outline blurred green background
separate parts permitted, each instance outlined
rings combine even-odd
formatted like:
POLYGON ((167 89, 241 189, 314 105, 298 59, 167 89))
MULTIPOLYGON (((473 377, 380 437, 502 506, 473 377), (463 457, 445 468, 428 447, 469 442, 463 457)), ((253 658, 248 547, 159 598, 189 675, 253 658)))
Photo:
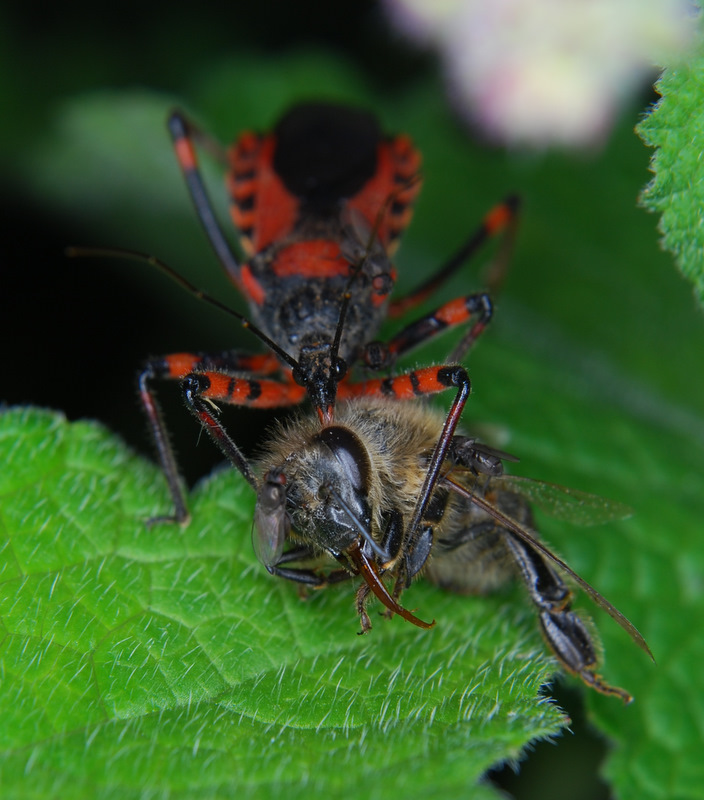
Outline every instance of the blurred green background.
MULTIPOLYGON (((0 375, 0 400, 62 408, 70 418, 100 418, 137 450, 151 453, 133 388, 136 369, 146 356, 184 349, 215 350, 247 342, 229 323, 141 265, 115 262, 66 262, 62 248, 71 243, 137 248, 159 256, 223 299, 238 302, 218 272, 183 191, 162 120, 170 101, 185 106, 225 141, 247 125, 267 126, 328 59, 330 72, 310 79, 330 96, 370 104, 381 114, 388 130, 407 129, 424 149, 426 184, 414 224, 400 252, 401 285, 409 289, 427 266, 427 254, 448 253, 483 212, 509 191, 520 191, 527 200, 515 267, 499 305, 498 340, 524 337, 525 347, 563 365, 572 362, 572 351, 551 335, 563 322, 584 349, 584 380, 604 379, 603 396, 623 395, 628 387, 608 380, 626 366, 635 382, 646 381, 672 403, 683 399, 701 425, 701 324, 688 291, 656 247, 655 219, 636 209, 637 190, 647 181, 648 152, 631 132, 641 110, 652 98, 648 88, 624 117, 603 154, 526 156, 493 150, 455 122, 446 102, 434 58, 407 47, 388 27, 377 3, 336 4, 327 2, 187 3, 178 1, 167 4, 69 5, 18 4, 0 9, 0 92, 3 126, 0 153, 2 211, 0 321, 5 367, 0 375), (475 159, 475 179, 469 187, 455 176, 453 154, 465 151, 475 159), (678 360, 663 358, 653 367, 652 354, 667 354, 663 336, 677 345, 678 360), (588 359, 607 350, 612 371, 603 372, 588 359), (99 146, 79 138, 91 131, 91 118, 105 139, 99 146), (532 254, 535 268, 521 269, 521 250, 532 254), (605 287, 622 300, 601 302, 605 287), (111 108, 114 143, 104 125, 111 108), (614 308, 622 310, 634 324, 625 326, 614 308), (612 268, 623 258, 624 272, 612 268), (232 104, 222 102, 231 88, 232 104), (601 263, 604 250, 613 261, 601 263)), ((584 722, 581 691, 558 684, 554 693, 573 719, 575 735, 537 745, 516 776, 511 769, 497 769, 490 777, 517 798, 593 800, 612 796, 596 773, 607 746, 584 722)), ((208 447, 192 448, 193 430, 174 390, 169 416, 191 483, 206 473, 219 459, 208 447)), ((256 440, 265 423, 262 415, 243 412, 256 440)), ((659 413, 644 402, 638 413, 645 417, 659 413)))

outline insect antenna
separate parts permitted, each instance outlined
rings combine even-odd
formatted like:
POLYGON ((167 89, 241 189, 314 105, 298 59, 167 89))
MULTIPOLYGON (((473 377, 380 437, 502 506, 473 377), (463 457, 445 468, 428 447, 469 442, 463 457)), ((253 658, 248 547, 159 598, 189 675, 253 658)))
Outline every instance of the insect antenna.
POLYGON ((242 327, 250 331, 282 360, 293 369, 298 367, 298 362, 256 326, 246 317, 203 290, 197 287, 177 271, 157 257, 136 251, 118 248, 86 247, 70 246, 65 249, 65 255, 70 258, 79 257, 92 257, 123 258, 146 263, 159 269, 192 295, 198 299, 211 305, 235 318, 241 323, 242 327))

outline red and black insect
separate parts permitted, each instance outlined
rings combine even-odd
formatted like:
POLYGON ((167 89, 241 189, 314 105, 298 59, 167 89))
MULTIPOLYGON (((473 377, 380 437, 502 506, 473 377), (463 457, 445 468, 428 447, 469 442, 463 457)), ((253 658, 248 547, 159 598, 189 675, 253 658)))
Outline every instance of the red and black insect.
MULTIPOLYGON (((152 429, 175 507, 174 520, 186 522, 188 513, 176 463, 154 394, 154 379, 180 380, 187 406, 222 451, 256 490, 260 485, 250 465, 217 416, 217 403, 264 408, 290 406, 309 398, 322 426, 332 424, 336 399, 378 395, 406 399, 455 388, 456 394, 427 482, 431 488, 471 387, 465 369, 454 364, 415 370, 399 376, 353 383, 348 370, 357 362, 373 370, 388 369, 400 355, 451 326, 472 322, 452 362, 469 349, 492 317, 492 304, 487 292, 470 294, 445 304, 406 327, 385 343, 374 339, 383 320, 419 304, 490 237, 513 226, 518 202, 512 196, 492 210, 473 234, 433 276, 406 298, 390 301, 396 275, 391 256, 412 215, 412 205, 420 187, 420 156, 406 135, 384 137, 375 116, 361 110, 325 104, 296 105, 268 134, 244 133, 224 155, 232 215, 247 262, 236 258, 215 216, 200 173, 194 143, 201 142, 212 151, 219 149, 177 111, 168 121, 175 149, 199 218, 223 268, 249 302, 250 320, 235 314, 271 351, 263 355, 179 353, 149 361, 139 378, 140 395, 152 429)), ((182 279, 166 269, 191 291, 221 306, 182 279)))

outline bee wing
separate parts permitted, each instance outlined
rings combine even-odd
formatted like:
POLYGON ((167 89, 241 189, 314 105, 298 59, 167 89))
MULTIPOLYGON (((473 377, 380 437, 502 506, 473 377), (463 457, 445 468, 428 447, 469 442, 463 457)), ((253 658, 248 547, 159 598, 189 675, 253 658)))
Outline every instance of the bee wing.
POLYGON ((266 481, 258 491, 252 529, 252 542, 254 551, 258 560, 268 568, 275 566, 281 558, 290 528, 290 523, 285 506, 285 492, 282 486, 272 481, 266 481))
POLYGON ((512 454, 481 442, 475 441, 474 444, 475 449, 481 452, 495 457, 501 460, 516 463, 520 462, 520 458, 512 454))
POLYGON ((599 525, 611 521, 627 518, 633 514, 633 510, 625 504, 589 493, 555 484, 524 477, 504 475, 491 481, 490 486, 501 487, 518 494, 559 520, 585 526, 599 525))
POLYGON ((627 632, 634 642, 654 660, 652 653, 643 637, 630 621, 595 589, 521 525, 502 512, 481 496, 472 492, 446 476, 442 481, 447 487, 461 496, 469 500, 491 516, 504 527, 528 544, 550 561, 557 565, 579 585, 591 598, 598 606, 602 608, 627 632))

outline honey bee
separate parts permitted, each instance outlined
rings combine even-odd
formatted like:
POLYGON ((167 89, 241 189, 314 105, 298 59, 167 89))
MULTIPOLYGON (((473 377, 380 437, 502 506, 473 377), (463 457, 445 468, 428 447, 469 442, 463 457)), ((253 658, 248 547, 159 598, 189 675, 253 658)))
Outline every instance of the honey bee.
POLYGON ((570 505, 606 516, 621 516, 622 507, 584 493, 504 474, 504 461, 517 459, 461 434, 453 434, 434 484, 426 487, 428 467, 443 428, 444 416, 425 403, 399 403, 376 397, 365 397, 339 404, 334 424, 321 427, 317 416, 302 416, 277 428, 257 462, 257 471, 263 476, 258 489, 253 532, 254 551, 270 573, 318 588, 357 576, 365 579, 355 593, 362 634, 372 627, 366 603, 373 593, 386 608, 386 616, 398 615, 421 628, 433 627, 400 604, 401 595, 419 575, 450 591, 469 594, 490 591, 513 577, 520 577, 536 610, 542 635, 562 666, 595 690, 631 702, 629 692, 610 685, 597 673, 598 649, 587 624, 572 609, 572 592, 559 574, 566 573, 652 657, 647 644, 635 627, 614 607, 543 544, 535 531, 530 499, 570 505))

